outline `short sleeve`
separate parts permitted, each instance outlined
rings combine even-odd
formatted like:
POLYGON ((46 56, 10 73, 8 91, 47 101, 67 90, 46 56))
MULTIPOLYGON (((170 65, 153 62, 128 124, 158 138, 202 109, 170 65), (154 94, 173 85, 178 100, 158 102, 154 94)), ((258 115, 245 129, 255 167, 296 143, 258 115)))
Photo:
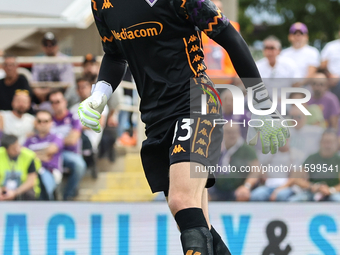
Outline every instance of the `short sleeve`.
POLYGON ((173 4, 178 15, 183 18, 187 20, 197 27, 211 38, 213 38, 219 34, 222 30, 228 26, 229 21, 219 9, 211 1, 191 0, 173 0, 173 4))
POLYGON ((53 139, 52 138, 51 143, 54 143, 58 148, 60 152, 62 150, 64 146, 63 141, 61 138, 56 135, 55 135, 53 139))
POLYGON ((331 52, 330 47, 329 43, 328 45, 327 43, 326 46, 324 48, 321 52, 321 61, 325 61, 329 59, 330 57, 331 52))
POLYGON ((319 51, 315 48, 311 48, 314 50, 311 53, 309 57, 307 56, 309 59, 309 65, 314 67, 318 67, 320 64, 320 55, 319 51))
POLYGON ((34 159, 33 159, 30 164, 28 168, 28 172, 27 170, 28 174, 36 172, 36 169, 34 159))
POLYGON ((22 89, 30 91, 29 92, 31 97, 32 97, 32 92, 31 88, 27 79, 24 75, 20 75, 20 79, 22 87, 22 89))
POLYGON ((28 138, 28 140, 27 138, 23 145, 24 147, 28 148, 30 144, 30 140, 32 139, 28 138))
POLYGON ((303 165, 313 163, 314 162, 313 158, 318 154, 314 154, 309 156, 308 157, 304 162, 303 165))
POLYGON ((331 116, 338 116, 340 113, 340 106, 338 98, 333 94, 329 94, 333 97, 331 97, 332 107, 330 107, 331 109, 331 116))
POLYGON ((72 130, 77 130, 81 131, 82 130, 82 126, 80 121, 79 118, 76 118, 75 115, 72 115, 72 130))
POLYGON ((115 44, 114 38, 112 33, 106 24, 103 16, 102 18, 98 9, 98 0, 92 0, 92 11, 97 29, 100 35, 103 47, 104 52, 110 54, 116 55, 118 58, 122 58, 123 60, 123 57, 116 43, 115 44))

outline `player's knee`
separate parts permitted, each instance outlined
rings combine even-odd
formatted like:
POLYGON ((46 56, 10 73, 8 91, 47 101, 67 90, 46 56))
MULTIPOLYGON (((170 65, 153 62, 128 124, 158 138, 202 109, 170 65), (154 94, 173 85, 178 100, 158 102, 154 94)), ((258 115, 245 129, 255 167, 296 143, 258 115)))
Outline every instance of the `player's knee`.
POLYGON ((170 209, 173 214, 175 214, 179 211, 186 208, 193 207, 191 206, 190 205, 191 203, 190 199, 186 198, 183 194, 178 193, 171 195, 169 194, 168 200, 168 204, 170 209))

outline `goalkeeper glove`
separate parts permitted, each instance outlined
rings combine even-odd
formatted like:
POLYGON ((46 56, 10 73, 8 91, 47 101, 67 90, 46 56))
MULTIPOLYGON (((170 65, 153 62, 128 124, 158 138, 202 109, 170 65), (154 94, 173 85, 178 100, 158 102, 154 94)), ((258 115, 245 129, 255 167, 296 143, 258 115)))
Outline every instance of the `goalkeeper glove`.
POLYGON ((92 92, 91 96, 89 97, 80 104, 78 109, 78 113, 81 123, 85 126, 90 128, 97 133, 101 133, 101 128, 99 120, 106 104, 112 93, 112 88, 110 84, 103 81, 100 81, 93 85, 92 92))
MULTIPOLYGON (((278 147, 285 146, 286 140, 290 136, 288 127, 283 127, 281 123, 284 119, 276 109, 273 113, 266 115, 259 115, 252 113, 251 117, 252 121, 252 125, 257 127, 248 126, 247 141, 248 145, 257 145, 258 135, 260 135, 260 139, 262 144, 262 152, 265 154, 269 153, 270 150, 273 155, 278 151, 278 147)), ((252 100, 254 109, 257 110, 266 110, 271 109, 272 103, 268 95, 268 92, 263 83, 261 83, 251 88, 254 91, 251 99, 249 94, 248 101, 252 100)))

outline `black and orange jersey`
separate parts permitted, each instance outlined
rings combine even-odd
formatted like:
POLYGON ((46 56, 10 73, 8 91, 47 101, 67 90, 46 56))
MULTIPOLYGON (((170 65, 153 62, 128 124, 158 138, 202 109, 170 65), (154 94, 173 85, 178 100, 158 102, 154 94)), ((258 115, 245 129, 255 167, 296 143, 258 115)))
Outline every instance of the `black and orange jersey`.
POLYGON ((206 70, 201 40, 201 31, 213 38, 229 25, 229 21, 210 0, 92 0, 92 9, 96 24, 102 40, 105 53, 115 55, 117 59, 126 59, 136 82, 138 92, 141 98, 140 110, 142 115, 142 119, 147 128, 167 119, 172 119, 184 114, 189 114, 190 108, 190 95, 189 84, 190 78, 197 77, 206 70))

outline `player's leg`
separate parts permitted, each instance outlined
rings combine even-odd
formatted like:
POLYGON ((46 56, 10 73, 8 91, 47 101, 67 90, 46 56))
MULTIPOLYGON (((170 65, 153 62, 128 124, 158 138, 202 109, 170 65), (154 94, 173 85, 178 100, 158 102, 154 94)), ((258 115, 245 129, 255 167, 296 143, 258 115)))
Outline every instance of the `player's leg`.
POLYGON ((171 164, 169 173, 170 183, 168 198, 169 207, 179 227, 181 234, 181 239, 183 251, 185 255, 213 255, 213 240, 206 220, 202 208, 202 197, 206 182, 206 178, 190 178, 190 164, 194 164, 196 163, 182 162, 181 163, 171 164))
POLYGON ((204 191, 202 197, 202 209, 205 217, 210 229, 210 233, 212 234, 213 240, 213 254, 216 255, 231 255, 230 251, 229 250, 223 241, 221 237, 218 233, 210 223, 209 217, 208 206, 208 194, 207 189, 204 189, 204 191))
POLYGON ((202 209, 206 220, 209 227, 210 230, 211 228, 210 219, 209 219, 208 202, 208 194, 207 189, 206 187, 203 191, 201 205, 202 203, 202 209))

